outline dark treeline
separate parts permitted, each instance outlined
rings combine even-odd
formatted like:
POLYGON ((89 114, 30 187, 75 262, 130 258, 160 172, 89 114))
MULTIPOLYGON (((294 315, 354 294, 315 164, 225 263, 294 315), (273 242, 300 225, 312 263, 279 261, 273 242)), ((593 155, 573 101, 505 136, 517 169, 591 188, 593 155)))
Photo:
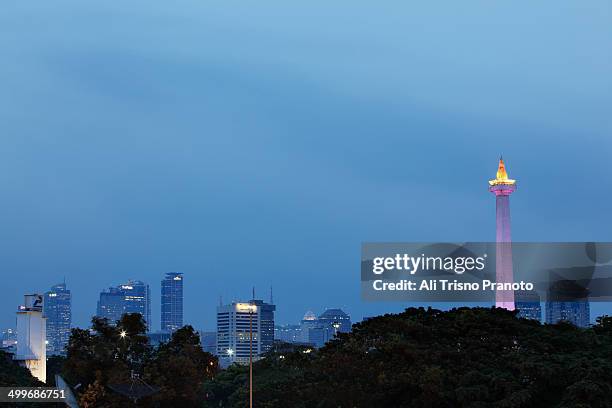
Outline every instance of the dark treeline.
MULTIPOLYGON (((535 321, 517 318, 514 312, 493 308, 462 308, 444 312, 432 309, 412 308, 400 314, 382 316, 354 325, 352 333, 341 335, 316 353, 305 349, 273 354, 256 364, 254 386, 256 407, 484 407, 612 407, 612 317, 601 317, 593 328, 581 329, 567 323, 543 325, 535 321)), ((237 367, 221 373, 205 384, 205 391, 213 397, 206 403, 206 407, 246 407, 248 389, 245 385, 248 371, 237 367)))
POLYGON ((216 358, 201 349, 199 334, 190 326, 186 326, 174 332, 170 341, 153 348, 148 341, 145 323, 140 314, 124 314, 116 325, 110 325, 106 319, 93 318, 91 330, 73 329, 67 350, 67 357, 60 370, 65 380, 74 387, 78 385, 77 391, 80 407, 113 407, 134 406, 136 401, 138 406, 181 407, 191 407, 200 406, 203 401, 202 389, 204 381, 211 379, 218 370, 216 358))
MULTIPOLYGON (((445 312, 432 309, 412 308, 400 314, 380 316, 355 325, 351 333, 341 335, 319 350, 282 344, 264 359, 254 364, 254 399, 256 407, 606 407, 612 407, 612 317, 601 317, 591 329, 581 329, 569 324, 542 325, 538 322, 517 318, 514 312, 493 308, 460 308, 445 312)), ((148 344, 141 315, 125 315, 116 327, 101 319, 93 319, 92 330, 73 329, 67 359, 55 359, 48 369, 59 371, 76 390, 81 407, 248 407, 248 367, 233 366, 225 370, 218 370, 216 357, 202 351, 197 333, 189 325, 177 331, 169 342, 154 348, 148 344), (141 397, 136 403, 120 393, 122 385, 147 384, 153 395, 141 397)), ((27 378, 27 373, 22 370, 10 374, 27 378)))

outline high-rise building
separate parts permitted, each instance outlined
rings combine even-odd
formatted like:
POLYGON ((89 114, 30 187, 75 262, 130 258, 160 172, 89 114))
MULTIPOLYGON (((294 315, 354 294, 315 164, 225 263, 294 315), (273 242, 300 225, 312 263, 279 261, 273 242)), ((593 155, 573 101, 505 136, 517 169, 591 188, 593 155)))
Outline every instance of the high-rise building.
POLYGON ((70 337, 71 323, 71 292, 67 289, 65 283, 54 285, 44 296, 44 308, 43 312, 46 320, 47 355, 64 355, 70 337))
POLYGON ((320 325, 329 329, 333 334, 342 333, 347 333, 351 331, 352 327, 350 316, 340 309, 335 308, 325 310, 318 318, 318 321, 320 325))
MULTIPOLYGON (((496 178, 489 181, 489 191, 495 195, 496 199, 496 279, 497 283, 513 283, 513 273, 510 216, 510 206, 509 197, 516 189, 516 181, 508 178, 503 159, 500 157, 496 178)), ((510 310, 515 310, 514 297, 514 291, 497 290, 496 293, 496 306, 510 310)))
POLYGON ((590 305, 588 299, 581 299, 583 300, 561 301, 546 301, 546 323, 553 324, 563 321, 571 323, 578 327, 587 328, 590 324, 590 305))
POLYGON ((43 314, 43 307, 44 297, 40 294, 24 295, 25 300, 24 305, 18 306, 17 317, 17 338, 16 351, 13 357, 20 365, 29 369, 32 375, 41 381, 46 383, 46 323, 43 314))
POLYGON ((161 282, 161 330, 171 332, 175 331, 183 326, 183 274, 181 273, 172 272, 167 274, 161 282))
POLYGON ((261 300, 254 299, 247 302, 234 302, 228 305, 217 306, 217 354, 222 367, 227 367, 233 363, 248 364, 251 351, 254 360, 258 360, 264 354, 272 349, 274 341, 274 317, 275 305, 266 303, 261 300))
POLYGON ((332 308, 324 311, 318 318, 310 311, 306 313, 300 325, 300 342, 311 344, 315 347, 321 347, 326 343, 335 337, 336 334, 342 332, 350 332, 352 326, 350 317, 340 309, 332 308))
POLYGON ((10 329, 3 330, 1 334, 1 339, 2 343, 0 347, 4 350, 10 350, 8 351, 14 350, 17 343, 17 336, 16 329, 12 328, 8 328, 10 329))
POLYGON ((121 317, 124 313, 140 313, 147 324, 147 329, 150 330, 151 317, 150 316, 150 290, 148 285, 142 281, 134 280, 130 280, 126 283, 115 287, 111 287, 106 291, 101 292, 97 308, 97 316, 107 318, 111 324, 115 324, 121 317))
POLYGON ((542 316, 541 299, 539 295, 536 291, 515 291, 515 305, 518 312, 518 317, 530 319, 540 321, 542 320, 542 316))
POLYGON ((294 325, 289 324, 285 325, 275 325, 275 334, 274 336, 275 340, 279 340, 288 343, 301 343, 301 337, 302 331, 300 325, 294 325))
POLYGON ((578 282, 569 280, 562 280, 556 279, 555 273, 551 271, 551 283, 547 291, 546 312, 546 323, 554 324, 560 321, 568 322, 580 327, 589 327, 590 323, 590 306, 588 298, 589 290, 578 282))
POLYGON ((147 336, 149 340, 149 344, 155 347, 159 346, 160 344, 169 342, 170 341, 172 337, 172 333, 165 331, 158 331, 156 332, 148 332, 147 336))
POLYGON ((217 336, 216 332, 199 331, 200 339, 201 346, 204 351, 214 355, 216 355, 217 351, 217 336))
POLYGON ((124 308, 124 293, 117 287, 111 287, 107 290, 103 290, 100 294, 96 314, 98 317, 107 318, 110 324, 114 325, 121 317, 125 313, 124 308))
MULTIPOLYGON (((311 330, 315 329, 318 324, 316 315, 312 311, 308 310, 305 314, 300 324, 300 342, 305 343, 310 343, 318 347, 319 345, 314 340, 314 335, 311 335, 311 330)), ((325 343, 323 342, 321 345, 325 343)))

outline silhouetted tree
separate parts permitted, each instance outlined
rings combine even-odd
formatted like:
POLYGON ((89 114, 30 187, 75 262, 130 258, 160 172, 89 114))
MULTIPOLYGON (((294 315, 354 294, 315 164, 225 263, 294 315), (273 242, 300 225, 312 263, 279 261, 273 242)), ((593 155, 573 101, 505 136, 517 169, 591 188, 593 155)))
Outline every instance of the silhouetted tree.
POLYGON ((160 344, 153 358, 145 369, 145 380, 162 388, 159 393, 153 397, 154 404, 170 407, 178 406, 185 407, 200 406, 204 398, 201 389, 205 380, 210 379, 215 375, 218 369, 217 364, 217 359, 209 353, 203 351, 200 342, 200 335, 190 326, 186 326, 174 332, 169 342, 160 344))
POLYGON ((46 365, 46 373, 47 379, 46 384, 49 386, 55 386, 55 374, 62 374, 63 367, 66 361, 66 357, 58 355, 52 355, 47 358, 46 365))
POLYGON ((151 357, 152 350, 148 343, 146 335, 146 324, 139 313, 123 315, 116 325, 110 325, 106 318, 93 317, 91 330, 73 329, 67 349, 67 357, 62 371, 66 380, 73 386, 78 386, 81 405, 94 407, 119 406, 126 404, 125 398, 111 392, 107 392, 106 387, 110 384, 120 384, 130 382, 133 374, 138 374, 142 372, 145 365, 151 357))
POLYGON ((4 351, 0 350, 0 387, 17 386, 27 387, 44 386, 37 378, 33 377, 28 369, 20 366, 17 362, 13 360, 12 355, 4 351))
POLYGON ((190 326, 186 326, 174 332, 169 342, 163 343, 157 348, 150 347, 146 333, 146 326, 140 314, 124 314, 114 327, 105 319, 93 318, 91 330, 73 329, 67 351, 67 356, 62 371, 66 380, 73 386, 78 386, 77 391, 80 405, 90 407, 111 407, 134 406, 134 402, 120 394, 122 389, 130 389, 131 385, 136 383, 142 387, 142 380, 157 392, 151 396, 138 399, 138 406, 171 407, 186 407, 199 406, 205 398, 202 389, 204 381, 213 377, 218 370, 216 358, 201 349, 199 334, 190 326))

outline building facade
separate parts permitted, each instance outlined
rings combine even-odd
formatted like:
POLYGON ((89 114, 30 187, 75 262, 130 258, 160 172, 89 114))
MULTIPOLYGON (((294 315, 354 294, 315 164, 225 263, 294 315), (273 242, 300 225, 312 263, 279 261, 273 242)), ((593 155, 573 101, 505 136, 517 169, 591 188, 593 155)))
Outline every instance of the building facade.
POLYGON ((309 343, 319 347, 313 340, 314 335, 310 332, 316 328, 318 324, 316 315, 312 311, 308 310, 305 314, 300 324, 300 342, 305 343, 309 343))
POLYGON ((184 278, 182 273, 171 272, 173 273, 167 273, 163 280, 161 282, 161 331, 173 332, 183 326, 183 286, 184 278))
POLYGON ((274 340, 274 314, 276 306, 254 299, 247 302, 235 302, 217 307, 217 354, 221 366, 226 367, 234 363, 243 364, 248 364, 251 352, 254 360, 258 360, 264 354, 273 348, 274 340))
POLYGON ((310 310, 306 313, 300 324, 300 342, 311 345, 318 348, 322 346, 335 337, 337 333, 344 332, 350 332, 352 327, 350 316, 340 309, 334 308, 325 310, 318 318, 310 310))
POLYGON ((71 292, 66 287, 65 283, 54 285, 44 296, 44 304, 43 313, 46 320, 46 328, 47 350, 47 355, 65 355, 70 336, 71 326, 71 292))
POLYGON ((16 349, 13 359, 18 362, 21 366, 28 368, 33 376, 37 378, 42 382, 46 382, 46 320, 43 315, 43 310, 44 296, 40 294, 24 295, 24 305, 19 306, 17 312, 17 338, 16 349))
POLYGON ((318 318, 318 321, 320 325, 328 329, 331 333, 335 334, 340 333, 347 333, 351 331, 352 325, 350 316, 340 309, 335 308, 325 310, 318 318))
POLYGON ((201 346, 204 351, 209 353, 213 355, 217 355, 217 333, 213 332, 199 331, 201 346))
POLYGON ((523 318, 540 321, 541 322, 542 318, 542 314, 541 299, 539 294, 535 291, 528 292, 526 291, 515 291, 515 306, 518 312, 517 316, 523 318))
POLYGON ((151 346, 158 347, 160 344, 169 342, 170 341, 172 337, 172 333, 165 331, 159 331, 155 332, 150 332, 147 334, 148 340, 149 338, 149 343, 151 346))
POLYGON ((571 323, 578 327, 587 328, 590 324, 590 305, 588 299, 584 299, 580 300, 560 301, 546 301, 546 323, 553 324, 563 321, 571 323))
POLYGON ((17 342, 17 334, 15 328, 10 328, 2 331, 2 335, 1 339, 2 343, 0 347, 5 351, 14 352, 17 342))
POLYGON ((106 291, 101 292, 97 307, 97 316, 107 318, 110 324, 115 324, 126 313, 140 313, 147 324, 147 330, 150 330, 151 323, 150 298, 150 290, 148 285, 142 281, 134 280, 130 280, 126 283, 115 287, 111 287, 106 291))
POLYGON ((275 333, 274 338, 283 342, 290 343, 302 343, 302 331, 300 325, 289 325, 279 325, 275 326, 275 333))

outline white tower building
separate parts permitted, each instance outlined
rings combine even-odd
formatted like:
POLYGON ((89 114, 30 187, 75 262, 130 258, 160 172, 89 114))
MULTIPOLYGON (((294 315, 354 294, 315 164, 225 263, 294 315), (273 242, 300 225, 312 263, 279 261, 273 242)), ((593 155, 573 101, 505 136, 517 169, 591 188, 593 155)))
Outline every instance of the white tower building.
POLYGON ((19 362, 19 364, 29 369, 32 375, 41 381, 46 383, 46 318, 43 317, 43 295, 39 294, 24 295, 25 299, 24 305, 19 306, 17 313, 17 339, 16 352, 13 359, 19 362))
POLYGON ((243 364, 249 364, 250 358, 256 361, 264 354, 272 349, 274 338, 274 317, 275 305, 266 303, 261 300, 254 299, 248 302, 235 302, 217 307, 217 353, 221 367, 226 367, 234 363, 243 364))

